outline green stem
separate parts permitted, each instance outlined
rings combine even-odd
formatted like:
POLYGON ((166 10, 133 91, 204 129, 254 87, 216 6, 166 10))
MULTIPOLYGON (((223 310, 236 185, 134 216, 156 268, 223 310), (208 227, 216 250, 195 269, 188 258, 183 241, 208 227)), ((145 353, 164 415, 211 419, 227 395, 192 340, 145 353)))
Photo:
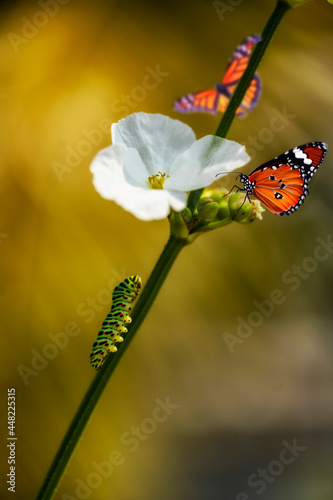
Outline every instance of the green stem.
POLYGON ((188 200, 187 207, 191 210, 192 214, 194 210, 195 209, 200 198, 204 189, 196 189, 198 190, 191 191, 189 195, 188 200))
POLYGON ((226 138, 233 121, 235 117, 236 111, 242 102, 248 88, 273 36, 285 14, 291 8, 290 5, 283 0, 279 0, 262 33, 262 41, 256 44, 250 58, 249 63, 240 80, 230 100, 226 110, 215 133, 218 137, 226 138))
POLYGON ((217 229, 226 225, 227 225, 233 221, 231 217, 227 217, 224 219, 212 222, 203 226, 197 225, 191 232, 191 234, 202 233, 217 229))
POLYGON ((176 239, 171 235, 145 286, 132 313, 132 322, 129 326, 129 330, 127 334, 124 342, 120 344, 117 352, 109 355, 101 370, 95 377, 81 403, 63 440, 37 497, 37 500, 50 500, 54 495, 57 487, 69 463, 70 459, 81 436, 114 370, 148 312, 156 297, 175 260, 183 247, 188 243, 186 239, 176 239))

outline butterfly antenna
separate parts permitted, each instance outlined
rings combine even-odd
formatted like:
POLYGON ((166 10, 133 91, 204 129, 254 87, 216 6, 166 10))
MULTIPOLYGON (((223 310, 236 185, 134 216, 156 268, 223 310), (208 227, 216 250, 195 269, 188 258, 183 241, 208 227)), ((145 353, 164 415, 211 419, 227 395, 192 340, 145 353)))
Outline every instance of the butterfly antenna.
POLYGON ((235 174, 239 175, 242 173, 238 172, 221 172, 215 175, 215 177, 218 177, 220 175, 227 174, 227 175, 231 174, 235 174))

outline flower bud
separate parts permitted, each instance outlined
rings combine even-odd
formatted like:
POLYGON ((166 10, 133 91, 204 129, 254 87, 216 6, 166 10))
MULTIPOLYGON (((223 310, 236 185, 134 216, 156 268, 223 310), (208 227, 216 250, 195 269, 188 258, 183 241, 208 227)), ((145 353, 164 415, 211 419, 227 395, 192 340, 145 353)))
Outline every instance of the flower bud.
POLYGON ((237 222, 241 222, 249 217, 252 211, 252 202, 245 202, 246 198, 243 193, 234 193, 229 197, 229 201, 228 203, 230 211, 230 214, 233 220, 237 222))
MULTIPOLYGON (((248 202, 246 202, 240 207, 236 213, 233 218, 234 221, 243 223, 245 222, 249 222, 249 219, 252 215, 253 208, 252 203, 248 202)), ((255 216, 254 218, 251 220, 254 220, 255 216)))
POLYGON ((184 221, 187 223, 185 224, 190 224, 190 223, 192 219, 192 214, 191 210, 187 207, 181 211, 181 216, 182 214, 184 221))
POLYGON ((209 188, 204 190, 204 196, 209 198, 213 200, 213 201, 220 202, 228 193, 228 191, 226 189, 222 188, 215 188, 217 189, 211 188, 209 188))
POLYGON ((189 230, 188 225, 181 212, 178 212, 172 211, 169 217, 170 227, 171 233, 174 237, 178 238, 185 239, 187 238, 189 234, 189 230))
POLYGON ((244 205, 245 197, 244 193, 238 192, 236 193, 231 194, 228 200, 228 204, 231 216, 234 217, 237 212, 240 208, 243 203, 244 205))
POLYGON ((221 200, 225 195, 225 193, 221 192, 213 192, 213 193, 209 195, 209 198, 214 201, 216 202, 220 202, 221 200))
POLYGON ((197 206, 197 211, 201 216, 195 216, 189 225, 189 231, 192 236, 220 228, 227 225, 233 221, 244 224, 248 224, 252 222, 256 219, 262 219, 261 214, 264 210, 258 200, 249 200, 245 193, 238 192, 231 195, 227 193, 218 204, 218 210, 215 216, 210 218, 207 217, 203 218, 201 214, 207 209, 206 207, 214 206, 215 203, 209 198, 205 197, 200 199, 197 206))
POLYGON ((224 218, 230 217, 230 211, 227 197, 225 197, 220 201, 219 205, 219 209, 218 212, 217 217, 219 220, 226 219, 224 218))
POLYGON ((204 197, 199 200, 199 201, 197 205, 198 215, 201 219, 213 219, 216 215, 218 211, 219 206, 217 202, 208 197, 204 197))
POLYGON ((247 219, 242 220, 242 223, 247 224, 245 223, 250 223, 257 219, 262 220, 262 215, 260 214, 266 210, 261 206, 261 205, 259 200, 252 200, 252 211, 247 219))

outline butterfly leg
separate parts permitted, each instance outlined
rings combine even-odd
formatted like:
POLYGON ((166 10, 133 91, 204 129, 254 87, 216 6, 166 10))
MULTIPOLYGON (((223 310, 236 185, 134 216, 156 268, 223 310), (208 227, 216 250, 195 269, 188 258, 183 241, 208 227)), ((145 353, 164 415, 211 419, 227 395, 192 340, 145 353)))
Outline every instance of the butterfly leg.
MULTIPOLYGON (((233 221, 247 200, 251 203, 251 201, 249 197, 249 193, 248 195, 247 191, 243 202, 240 206, 234 215, 233 215, 232 219, 233 221)), ((231 195, 229 194, 234 190, 232 189, 236 189, 236 193, 235 194, 242 191, 246 191, 247 190, 236 185, 234 185, 229 191, 229 192, 222 196, 222 200, 225 196, 231 195)))
POLYGON ((229 192, 222 196, 222 200, 225 196, 231 195, 230 194, 235 187, 236 189, 236 193, 240 191, 243 191, 243 189, 236 185, 234 185, 229 191, 229 192))
MULTIPOLYGON (((233 221, 243 206, 246 203, 247 199, 250 204, 251 202, 248 192, 247 194, 246 192, 244 199, 242 203, 238 209, 235 213, 232 218, 233 221)), ((240 191, 245 191, 244 189, 238 188, 239 189, 235 192, 238 193, 240 191)))

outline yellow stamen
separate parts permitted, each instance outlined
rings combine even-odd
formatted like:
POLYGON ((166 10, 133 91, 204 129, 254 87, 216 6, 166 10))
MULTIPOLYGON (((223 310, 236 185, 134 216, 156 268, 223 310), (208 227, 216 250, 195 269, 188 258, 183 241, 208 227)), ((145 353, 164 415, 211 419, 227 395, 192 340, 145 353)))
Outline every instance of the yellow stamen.
POLYGON ((152 189, 163 189, 164 181, 165 183, 166 178, 169 178, 170 176, 160 172, 157 174, 155 174, 149 177, 148 176, 148 180, 152 189))

